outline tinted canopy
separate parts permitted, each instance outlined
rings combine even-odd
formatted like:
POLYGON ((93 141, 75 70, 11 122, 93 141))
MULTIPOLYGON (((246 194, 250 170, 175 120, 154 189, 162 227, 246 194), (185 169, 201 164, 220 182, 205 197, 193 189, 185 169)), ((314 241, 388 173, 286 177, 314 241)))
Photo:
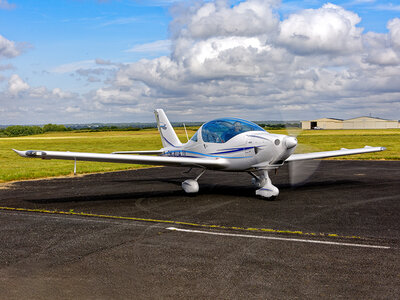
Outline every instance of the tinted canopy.
POLYGON ((203 125, 202 130, 202 138, 204 142, 215 143, 224 143, 240 133, 251 131, 264 131, 264 129, 252 122, 241 119, 231 118, 224 118, 211 121, 203 125))

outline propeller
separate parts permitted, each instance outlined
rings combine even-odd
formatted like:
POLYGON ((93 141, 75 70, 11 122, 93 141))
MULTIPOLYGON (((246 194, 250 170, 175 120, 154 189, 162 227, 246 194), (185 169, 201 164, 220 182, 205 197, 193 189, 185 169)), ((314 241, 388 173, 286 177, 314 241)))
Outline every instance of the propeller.
MULTIPOLYGON (((321 160, 306 160, 304 161, 296 161, 288 163, 289 173, 289 181, 292 186, 297 186, 303 183, 315 173, 319 166, 321 160)), ((301 135, 303 131, 301 127, 297 127, 289 123, 286 119, 285 124, 285 130, 288 136, 297 140, 297 137, 300 136, 301 141, 301 135)), ((299 143, 296 148, 295 153, 317 152, 318 150, 311 146, 299 143)), ((286 140, 289 141, 288 137, 286 140)), ((287 145, 288 149, 290 147, 287 145)))
POLYGON ((313 175, 318 168, 320 163, 320 160, 306 160, 304 161, 298 161, 290 162, 288 168, 289 166, 289 176, 290 184, 293 186, 301 185, 303 183, 309 178, 313 175))

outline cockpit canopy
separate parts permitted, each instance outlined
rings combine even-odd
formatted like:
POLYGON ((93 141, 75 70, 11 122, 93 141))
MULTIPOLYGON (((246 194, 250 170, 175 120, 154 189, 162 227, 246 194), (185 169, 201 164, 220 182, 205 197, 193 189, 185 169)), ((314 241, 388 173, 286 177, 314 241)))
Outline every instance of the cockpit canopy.
MULTIPOLYGON (((241 119, 233 118, 224 118, 222 119, 217 119, 206 123, 202 127, 201 135, 204 142, 213 143, 224 143, 240 133, 251 131, 264 131, 264 129, 252 122, 241 119)), ((197 133, 192 139, 192 141, 194 137, 197 141, 197 133)))

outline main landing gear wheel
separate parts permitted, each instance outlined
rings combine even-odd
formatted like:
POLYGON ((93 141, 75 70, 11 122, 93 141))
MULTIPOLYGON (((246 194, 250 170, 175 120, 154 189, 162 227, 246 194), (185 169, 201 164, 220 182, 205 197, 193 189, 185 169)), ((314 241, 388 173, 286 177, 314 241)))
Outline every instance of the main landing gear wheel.
POLYGON ((272 183, 269 177, 268 172, 267 170, 260 170, 259 172, 259 176, 251 172, 249 172, 253 177, 252 183, 257 187, 260 189, 256 190, 256 195, 270 200, 274 200, 279 194, 279 189, 275 186, 272 183))

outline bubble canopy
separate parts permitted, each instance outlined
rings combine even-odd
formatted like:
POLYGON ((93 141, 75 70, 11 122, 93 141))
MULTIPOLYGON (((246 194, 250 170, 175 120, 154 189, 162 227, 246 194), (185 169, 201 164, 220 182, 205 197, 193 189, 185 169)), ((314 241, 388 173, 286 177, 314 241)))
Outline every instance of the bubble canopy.
MULTIPOLYGON (((201 134, 204 142, 213 143, 224 143, 228 141, 237 135, 244 132, 253 131, 266 131, 256 124, 252 122, 246 120, 235 118, 221 118, 223 119, 218 119, 208 122, 202 126, 201 134)), ((196 136, 197 139, 197 133, 196 136)))

